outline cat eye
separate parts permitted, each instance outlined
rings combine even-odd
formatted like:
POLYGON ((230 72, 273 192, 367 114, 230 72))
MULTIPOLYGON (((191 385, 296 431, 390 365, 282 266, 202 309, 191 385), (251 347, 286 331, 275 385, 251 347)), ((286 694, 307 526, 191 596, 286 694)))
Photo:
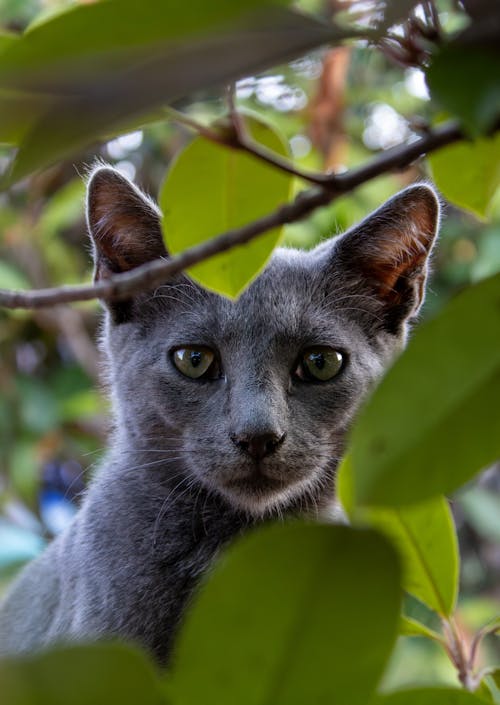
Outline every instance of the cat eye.
POLYGON ((337 375, 343 367, 344 357, 342 353, 332 348, 324 346, 320 346, 307 349, 302 353, 297 366, 294 372, 294 376, 303 381, 309 382, 328 381, 337 375))
POLYGON ((174 350, 171 355, 173 363, 178 370, 185 376, 192 379, 218 379, 220 376, 219 366, 217 362, 215 354, 211 349, 201 346, 186 346, 174 350))

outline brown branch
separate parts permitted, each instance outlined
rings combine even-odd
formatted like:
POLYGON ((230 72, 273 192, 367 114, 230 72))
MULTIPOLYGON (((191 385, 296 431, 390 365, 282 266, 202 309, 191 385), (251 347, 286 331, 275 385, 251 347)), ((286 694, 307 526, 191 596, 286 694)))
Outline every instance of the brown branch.
POLYGON ((384 152, 365 165, 338 175, 324 175, 324 181, 320 186, 300 193, 293 202, 282 206, 275 211, 244 226, 236 228, 170 258, 151 262, 128 272, 115 275, 109 279, 92 285, 35 290, 30 292, 0 290, 0 307, 31 309, 57 304, 96 299, 123 299, 139 292, 154 289, 179 272, 228 249, 248 242, 259 235, 275 227, 301 220, 319 207, 324 206, 368 181, 385 173, 407 167, 419 157, 465 138, 458 123, 451 121, 434 128, 413 142, 395 147, 384 152))

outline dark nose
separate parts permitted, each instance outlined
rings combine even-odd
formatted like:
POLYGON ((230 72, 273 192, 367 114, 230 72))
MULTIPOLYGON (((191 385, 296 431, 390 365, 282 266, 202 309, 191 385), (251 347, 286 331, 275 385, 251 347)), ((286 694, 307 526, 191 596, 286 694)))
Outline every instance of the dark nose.
POLYGON ((274 452, 284 441, 286 434, 284 433, 280 435, 273 433, 264 433, 259 435, 247 436, 231 436, 231 439, 236 446, 247 453, 256 460, 260 460, 274 452))

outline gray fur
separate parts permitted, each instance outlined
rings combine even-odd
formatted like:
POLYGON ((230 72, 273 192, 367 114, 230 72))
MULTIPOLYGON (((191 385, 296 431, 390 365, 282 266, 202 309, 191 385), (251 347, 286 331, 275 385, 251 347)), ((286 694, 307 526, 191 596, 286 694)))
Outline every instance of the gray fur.
MULTIPOLYGON (((354 415, 362 399, 405 342, 408 326, 421 304, 428 257, 438 225, 438 202, 431 188, 421 185, 405 190, 351 232, 325 242, 309 253, 278 248, 265 270, 236 302, 205 291, 183 275, 149 294, 109 307, 101 339, 115 418, 109 451, 90 486, 74 522, 15 581, 0 612, 0 653, 16 653, 35 650, 58 641, 78 641, 117 635, 143 644, 160 663, 166 663, 183 610, 198 581, 223 545, 251 525, 276 516, 327 512, 334 498, 334 475, 354 415), (344 351, 347 361, 342 372, 328 383, 304 383, 290 376, 302 349, 321 344, 344 351), (173 367, 168 351, 185 344, 203 344, 218 352, 225 377, 212 381, 195 381, 184 377, 173 367), (256 461, 231 442, 231 435, 268 433, 287 434, 277 450, 260 462, 261 478, 255 477, 256 461), (383 265, 403 271, 388 293, 376 280, 380 271, 371 265, 382 257, 383 265), (401 269, 403 257, 415 258, 401 269), (420 247, 424 257, 415 260, 420 247), (411 246, 400 244, 405 236, 411 246)), ((91 176, 89 187, 89 220, 98 277, 138 264, 136 247, 130 261, 131 238, 153 244, 151 253, 144 248, 144 260, 162 253, 152 204, 145 201, 141 215, 141 193, 109 168, 99 167, 91 176), (137 213, 136 233, 131 231, 130 217, 137 213)))

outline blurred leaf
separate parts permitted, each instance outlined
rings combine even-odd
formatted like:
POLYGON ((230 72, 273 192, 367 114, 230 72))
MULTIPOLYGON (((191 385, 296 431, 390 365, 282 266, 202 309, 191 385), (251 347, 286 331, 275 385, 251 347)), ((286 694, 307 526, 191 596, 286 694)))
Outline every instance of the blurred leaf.
POLYGON ((441 642, 442 638, 439 634, 423 624, 411 618, 402 615, 400 622, 400 633, 402 636, 419 637, 426 637, 435 641, 441 642))
POLYGON ((418 688, 420 689, 403 690, 388 694, 378 696, 372 701, 370 701, 370 705, 480 705, 485 702, 480 698, 469 692, 462 690, 447 688, 418 688))
POLYGON ((18 40, 18 35, 2 31, 0 33, 0 54, 11 46, 14 42, 18 40))
POLYGON ((18 376, 17 381, 19 388, 20 394, 19 398, 21 403, 21 417, 23 425, 31 431, 38 434, 42 434, 53 430, 59 422, 59 416, 57 408, 57 402, 54 398, 51 389, 35 378, 25 377, 18 376))
POLYGON ((349 516, 353 515, 355 509, 354 498, 353 478, 352 471, 352 461, 350 455, 345 455, 342 460, 337 470, 336 477, 336 490, 337 496, 346 512, 349 516))
MULTIPOLYGON (((160 203, 163 213, 163 226, 168 252, 175 254, 233 228, 242 226, 268 213, 288 200, 292 181, 292 177, 246 154, 208 141, 199 136, 180 154, 172 166, 160 195, 160 203), (193 207, 193 194, 196 194, 196 208, 193 207)), ((247 244, 218 255, 189 269, 189 274, 205 287, 234 298, 263 268, 280 238, 282 229, 278 228, 266 233, 247 244)), ((280 136, 265 123, 252 118, 247 121, 253 136, 258 142, 273 151, 286 155, 286 148, 280 136)))
POLYGON ((486 680, 482 680, 476 690, 474 691, 476 696, 480 698, 487 703, 492 703, 490 704, 495 705, 495 701, 492 692, 488 686, 486 680))
POLYGON ((474 632, 481 628, 487 623, 491 622, 498 617, 499 611, 499 605, 497 600, 494 595, 488 597, 484 596, 473 596, 466 599, 461 599, 458 611, 460 623, 464 625, 467 630, 474 632))
POLYGON ((13 265, 7 262, 0 260, 0 289, 23 289, 30 288, 30 284, 24 275, 13 265))
POLYGON ((497 37, 495 47, 492 43, 485 45, 481 42, 465 42, 460 38, 445 46, 435 55, 427 72, 427 81, 432 97, 447 111, 459 118, 463 123, 464 127, 471 136, 477 136, 490 130, 500 117, 500 73, 498 69, 500 57, 497 37), (468 90, 463 90, 465 84, 468 90))
POLYGON ((472 18, 479 19, 490 16, 493 18, 493 16, 498 10, 498 4, 497 0, 462 0, 462 4, 467 12, 472 18))
POLYGON ((489 673, 482 682, 480 687, 484 687, 484 692, 489 692, 492 704, 493 703, 496 705, 500 705, 500 668, 496 668, 496 669, 489 673))
POLYGON ((454 611, 458 589, 459 560, 457 538, 451 513, 445 498, 438 497, 417 505, 394 509, 368 509, 360 511, 359 519, 386 535, 399 550, 403 563, 403 588, 441 615, 450 616, 454 611))
POLYGON ((49 97, 40 96, 23 91, 7 90, 3 89, 0 84, 0 144, 13 145, 19 144, 32 126, 37 118, 40 118, 45 110, 49 107, 51 102, 49 97))
POLYGON ((490 139, 482 138, 471 143, 463 142, 447 147, 436 152, 429 157, 433 176, 437 186, 445 197, 456 205, 471 211, 482 218, 487 216, 491 202, 500 183, 500 133, 490 139))
MULTIPOLYGON (((500 271, 500 229, 496 223, 493 223, 491 227, 482 229, 478 234, 477 242, 478 250, 477 258, 471 264, 470 274, 473 281, 478 281, 492 275, 500 271)), ((496 203, 500 202, 500 190, 498 190, 493 200, 493 212, 496 203)), ((495 219, 494 211, 492 215, 495 219)))
POLYGON ((353 504, 352 489, 352 464, 348 455, 343 461, 337 476, 337 492, 342 505, 353 522, 364 523, 386 535, 397 548, 401 556, 403 564, 403 588, 441 615, 448 616, 454 611, 458 589, 459 561, 458 544, 453 519, 447 501, 442 497, 434 498, 423 503, 395 509, 369 508, 356 509, 353 504))
MULTIPOLYGON (((180 4, 171 0, 144 0, 139 4, 134 0, 109 0, 105 2, 78 5, 36 26, 0 56, 0 86, 25 93, 40 101, 40 108, 32 107, 34 117, 31 129, 24 135, 11 172, 3 178, 5 186, 107 134, 143 124, 154 110, 170 101, 262 70, 329 41, 340 40, 353 33, 278 6, 268 0, 220 0, 208 3, 203 0, 180 4)), ((4 119, 9 123, 8 103, 4 119)), ((16 104, 16 118, 20 116, 16 104)))
POLYGON ((82 178, 78 177, 71 180, 56 192, 45 205, 45 207, 39 221, 38 226, 44 236, 53 236, 58 230, 70 226, 82 218, 82 206, 85 196, 85 184, 82 178))
POLYGON ((7 659, 0 663, 0 681, 2 685, 2 705, 139 705, 165 705, 157 678, 152 666, 141 652, 119 644, 109 645, 99 644, 91 646, 74 646, 56 649, 45 654, 14 659, 7 659))
POLYGON ((37 451, 37 447, 32 438, 21 438, 17 437, 11 448, 9 460, 10 469, 9 474, 13 489, 24 500, 30 504, 35 502, 40 480, 39 472, 40 470, 40 463, 37 451))
POLYGON ((436 318, 422 325, 416 332, 410 344, 385 377, 359 416, 351 437, 351 456, 353 481, 353 494, 357 503, 371 506, 411 504, 439 494, 451 492, 500 456, 500 345, 500 274, 469 288, 449 303, 436 318))
POLYGON ((65 422, 81 420, 83 418, 96 417, 103 411, 103 400, 95 389, 89 389, 74 394, 65 399, 61 399, 60 408, 61 414, 65 422))
POLYGON ((477 532, 481 534, 485 539, 495 542, 500 542, 500 495, 479 487, 472 487, 459 496, 459 502, 467 518, 477 532))
POLYGON ((264 702, 276 705, 332 702, 364 705, 377 684, 389 655, 397 632, 400 604, 399 572, 395 555, 384 539, 372 531, 360 531, 345 527, 295 524, 275 525, 251 534, 229 550, 194 603, 181 632, 168 689, 175 705, 235 705, 259 705, 264 702))

